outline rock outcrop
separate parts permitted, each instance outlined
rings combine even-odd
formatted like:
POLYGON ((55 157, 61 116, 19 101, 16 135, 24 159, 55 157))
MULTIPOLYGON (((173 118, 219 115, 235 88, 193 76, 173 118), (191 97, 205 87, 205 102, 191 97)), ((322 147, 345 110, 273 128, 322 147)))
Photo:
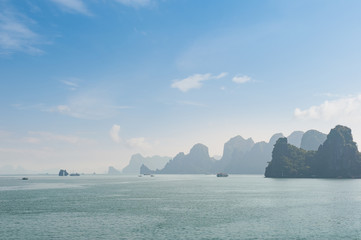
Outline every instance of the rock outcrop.
POLYGON ((361 176, 361 158, 356 144, 353 140, 351 129, 343 126, 338 125, 333 129, 329 133, 326 140, 319 148, 316 155, 315 174, 319 176, 328 178, 343 177, 357 177, 361 176))
POLYGON ((58 175, 61 176, 68 176, 69 175, 67 171, 62 169, 60 170, 58 175))
POLYGON ((325 142, 318 148, 318 151, 307 151, 303 149, 295 147, 287 143, 287 138, 282 138, 277 141, 272 153, 272 160, 267 167, 265 173, 265 177, 306 177, 329 178, 361 178, 361 156, 358 151, 357 146, 352 137, 351 129, 339 125, 330 131, 325 142))

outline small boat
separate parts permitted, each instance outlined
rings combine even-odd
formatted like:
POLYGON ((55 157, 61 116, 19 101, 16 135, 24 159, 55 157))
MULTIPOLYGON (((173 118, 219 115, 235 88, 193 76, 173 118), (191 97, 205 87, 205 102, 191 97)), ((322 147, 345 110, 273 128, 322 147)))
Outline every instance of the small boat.
POLYGON ((226 173, 217 173, 217 177, 228 177, 228 174, 226 173))
POLYGON ((153 173, 152 175, 151 173, 150 177, 154 177, 153 173))
POLYGON ((28 178, 26 177, 24 177, 20 180, 28 180, 28 178))
POLYGON ((71 173, 70 176, 80 176, 80 174, 78 173, 71 173))

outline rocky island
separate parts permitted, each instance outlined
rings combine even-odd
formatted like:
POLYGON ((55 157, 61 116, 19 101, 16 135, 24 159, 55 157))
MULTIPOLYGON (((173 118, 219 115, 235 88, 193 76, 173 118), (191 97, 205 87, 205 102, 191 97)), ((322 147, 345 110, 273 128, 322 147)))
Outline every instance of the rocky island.
POLYGON ((272 159, 266 168, 265 177, 276 178, 353 178, 361 178, 361 155, 358 151, 357 145, 353 140, 350 128, 339 125, 330 131, 324 143, 320 145, 317 151, 312 150, 308 151, 289 144, 288 145, 287 138, 281 138, 277 140, 272 153, 272 159))
POLYGON ((60 170, 58 175, 61 176, 67 176, 70 174, 64 169, 62 169, 60 170))

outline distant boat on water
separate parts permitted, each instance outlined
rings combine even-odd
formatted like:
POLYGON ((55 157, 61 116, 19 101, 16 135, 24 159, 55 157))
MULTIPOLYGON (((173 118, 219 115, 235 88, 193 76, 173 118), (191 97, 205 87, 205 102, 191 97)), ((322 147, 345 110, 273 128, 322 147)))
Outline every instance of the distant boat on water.
POLYGON ((217 177, 228 177, 228 174, 226 173, 217 173, 217 177))
POLYGON ((24 177, 20 180, 28 180, 28 178, 26 177, 24 177))
POLYGON ((78 173, 71 173, 70 176, 80 176, 80 174, 78 173))

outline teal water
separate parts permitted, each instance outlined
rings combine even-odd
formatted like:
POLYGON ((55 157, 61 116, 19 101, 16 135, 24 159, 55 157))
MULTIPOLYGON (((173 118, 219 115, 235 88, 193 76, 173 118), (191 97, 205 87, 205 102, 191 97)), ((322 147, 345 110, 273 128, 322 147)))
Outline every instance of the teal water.
POLYGON ((218 178, 212 175, 158 175, 154 177, 120 176, 97 176, 64 177, 52 176, 29 176, 29 181, 23 181, 18 177, 0 176, 0 239, 361 239, 361 180, 299 179, 270 179, 254 175, 231 175, 227 178, 218 178))

